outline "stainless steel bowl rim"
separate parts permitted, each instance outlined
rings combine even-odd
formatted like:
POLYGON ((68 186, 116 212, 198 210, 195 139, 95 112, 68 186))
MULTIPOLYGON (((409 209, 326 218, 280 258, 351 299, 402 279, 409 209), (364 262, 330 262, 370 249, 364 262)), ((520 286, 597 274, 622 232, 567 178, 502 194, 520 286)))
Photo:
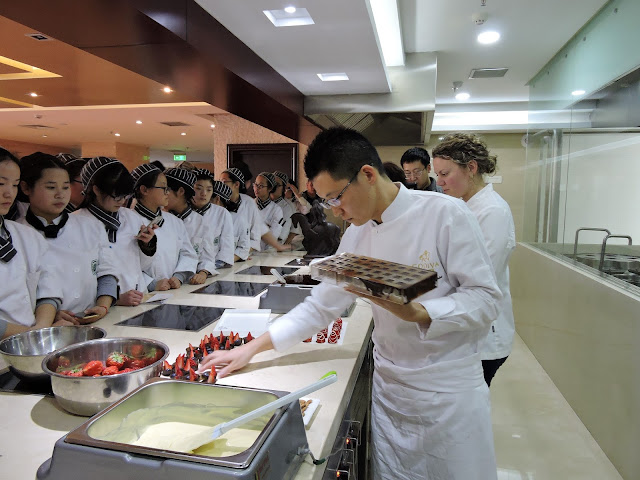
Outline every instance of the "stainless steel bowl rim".
MULTIPOLYGON (((11 357, 20 357, 25 358, 40 357, 44 355, 48 356, 61 350, 71 347, 80 343, 84 343, 87 341, 80 342, 66 346, 60 349, 55 350, 46 354, 29 355, 25 354, 17 354, 4 351, 3 346, 10 343, 10 340, 34 331, 35 330, 30 330, 30 331, 18 333, 8 337, 0 342, 0 354, 11 357)), ((57 327, 48 327, 43 329, 39 329, 39 331, 54 329, 79 328, 90 329, 102 332, 104 338, 92 340, 89 341, 104 340, 108 333, 103 328, 92 326, 59 326, 57 327)))

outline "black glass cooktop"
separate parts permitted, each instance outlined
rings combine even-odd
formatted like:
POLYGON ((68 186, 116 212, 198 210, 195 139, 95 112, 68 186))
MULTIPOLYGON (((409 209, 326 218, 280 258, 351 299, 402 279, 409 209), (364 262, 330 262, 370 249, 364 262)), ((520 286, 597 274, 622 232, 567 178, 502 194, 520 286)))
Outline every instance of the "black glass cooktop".
POLYGON ((0 391, 6 392, 23 393, 44 395, 49 396, 53 396, 51 381, 49 377, 43 380, 30 380, 22 379, 18 374, 14 374, 12 366, 8 371, 0 375, 0 391))
POLYGON ((197 331, 214 322, 219 319, 224 312, 226 308, 181 305, 164 304, 158 307, 131 318, 118 323, 115 325, 129 326, 148 327, 165 329, 197 331))
POLYGON ((266 289, 269 284, 265 283, 243 282, 225 281, 219 280, 192 292, 193 293, 219 295, 254 297, 266 289))
POLYGON ((275 269, 279 273, 282 275, 292 273, 298 269, 294 267, 285 267, 263 266, 253 266, 240 271, 236 272, 236 274, 252 275, 272 275, 270 271, 271 269, 275 269))

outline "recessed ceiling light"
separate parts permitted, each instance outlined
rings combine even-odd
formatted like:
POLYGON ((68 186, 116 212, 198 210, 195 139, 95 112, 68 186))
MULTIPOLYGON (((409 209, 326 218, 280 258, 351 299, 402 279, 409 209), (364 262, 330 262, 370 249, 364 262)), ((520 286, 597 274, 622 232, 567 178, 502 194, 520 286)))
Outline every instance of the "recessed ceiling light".
POLYGON ((49 136, 46 135, 42 135, 43 138, 47 138, 49 136))
POLYGON ((465 92, 460 92, 455 95, 456 100, 463 101, 467 100, 470 98, 470 94, 465 92))
POLYGON ((114 133, 115 136, 120 137, 120 134, 118 133, 114 133))
POLYGON ((263 12, 267 18, 271 21, 274 26, 279 27, 283 27, 307 25, 311 25, 315 23, 306 8, 298 8, 291 12, 288 10, 293 7, 287 7, 282 10, 264 10, 263 12))
POLYGON ((140 120, 136 120, 136 124, 141 124, 144 123, 140 120))
POLYGON ((385 65, 389 67, 394 66, 404 66, 405 62, 404 50, 397 1, 395 0, 370 0, 371 11, 374 18, 374 23, 385 65))
POLYGON ((212 128, 215 128, 215 124, 211 124, 210 127, 210 128, 214 129, 212 128))
POLYGON ((348 74, 344 73, 318 73, 317 75, 321 80, 326 82, 329 81, 344 81, 349 80, 348 74))
POLYGON ((187 133, 183 132, 182 131, 181 136, 186 136, 186 134, 187 133))
POLYGON ((284 8, 284 9, 286 13, 292 14, 296 12, 296 7, 292 6, 288 6, 284 8))
POLYGON ((171 93, 172 91, 172 89, 170 87, 166 86, 162 89, 165 93, 171 93))
POLYGON ((484 44, 491 44, 496 42, 500 39, 500 35, 498 32, 494 31, 485 31, 487 32, 480 33, 477 38, 477 42, 484 44))
POLYGON ((34 97, 38 97, 38 94, 36 92, 32 92, 28 94, 30 95, 28 96, 34 97))
POLYGON ((580 96, 585 94, 586 93, 585 90, 575 90, 570 93, 574 96, 580 96))

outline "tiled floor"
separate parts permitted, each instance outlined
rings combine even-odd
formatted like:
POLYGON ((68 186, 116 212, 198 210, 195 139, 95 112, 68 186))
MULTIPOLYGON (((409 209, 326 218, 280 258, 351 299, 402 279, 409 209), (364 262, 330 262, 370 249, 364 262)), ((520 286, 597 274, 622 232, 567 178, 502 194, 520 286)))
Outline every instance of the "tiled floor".
POLYGON ((621 480, 622 478, 521 339, 516 336, 512 354, 498 372, 492 383, 491 390, 493 424, 499 480, 621 480))

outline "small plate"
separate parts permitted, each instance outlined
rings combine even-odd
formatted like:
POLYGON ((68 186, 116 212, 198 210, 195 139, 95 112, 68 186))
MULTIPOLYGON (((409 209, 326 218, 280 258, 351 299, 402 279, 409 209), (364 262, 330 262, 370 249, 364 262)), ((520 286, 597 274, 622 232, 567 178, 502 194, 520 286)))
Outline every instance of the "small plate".
POLYGON ((305 397, 302 397, 298 400, 309 401, 310 399, 311 403, 307 407, 303 415, 303 421, 306 429, 310 428, 310 424, 315 413, 320 405, 320 401, 317 399, 305 397))
POLYGON ((267 331, 270 320, 271 309, 265 309, 245 310, 241 309, 227 309, 220 318, 213 328, 214 333, 221 331, 224 335, 228 335, 232 331, 240 334, 243 338, 250 332, 253 337, 257 337, 267 331))

